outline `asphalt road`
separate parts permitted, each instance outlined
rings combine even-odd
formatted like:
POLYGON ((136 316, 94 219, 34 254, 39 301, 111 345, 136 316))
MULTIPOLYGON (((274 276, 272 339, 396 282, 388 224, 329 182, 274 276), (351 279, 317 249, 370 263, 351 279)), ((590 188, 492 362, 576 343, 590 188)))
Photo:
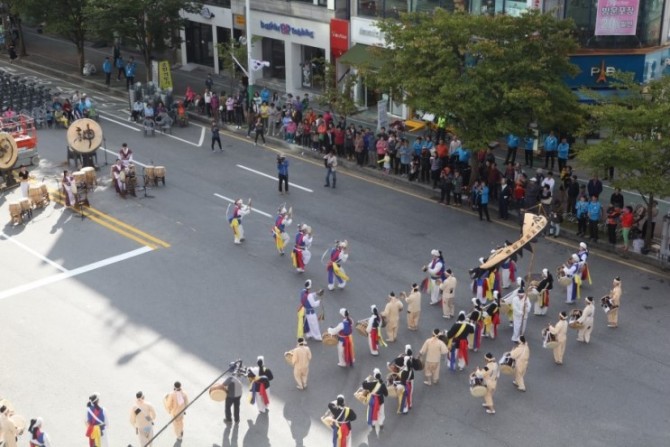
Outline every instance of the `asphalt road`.
MULTIPOLYGON (((279 196, 273 179, 276 169, 273 148, 257 147, 243 137, 223 136, 224 153, 209 151, 209 134, 197 125, 148 138, 121 113, 123 102, 89 92, 102 106, 105 147, 114 153, 124 141, 134 150, 137 163, 165 165, 167 184, 147 191, 150 196, 120 200, 109 186, 109 165, 98 172, 101 184, 90 197, 97 213, 83 220, 57 203, 37 212, 28 225, 2 227, 0 309, 5 342, 0 370, 0 396, 10 398, 19 412, 29 417, 42 416, 55 445, 77 445, 83 442, 86 398, 97 390, 110 418, 110 446, 138 445, 127 418, 138 389, 158 408, 158 426, 168 421, 161 400, 177 379, 193 398, 237 357, 250 364, 260 354, 274 373, 270 416, 261 416, 245 401, 240 428, 232 430, 222 423, 223 407, 204 396, 187 412, 185 446, 329 446, 330 434, 319 421, 328 402, 341 392, 360 417, 354 425, 354 446, 448 445, 559 446, 571 443, 587 446, 662 445, 669 438, 666 377, 670 371, 667 348, 669 279, 621 260, 593 254, 590 261, 594 283, 582 291, 598 298, 608 292, 613 276, 622 276, 624 292, 619 329, 607 329, 604 313, 598 309, 591 345, 578 344, 571 329, 564 366, 554 366, 551 352, 541 349, 540 330, 566 308, 558 287, 547 318, 531 316, 527 333, 532 351, 525 395, 516 391, 509 376, 501 376, 495 398, 497 414, 490 417, 469 394, 466 371, 454 374, 443 371, 438 387, 424 387, 421 373, 416 374, 415 407, 409 416, 397 416, 389 403, 385 429, 379 439, 366 428, 364 408, 351 396, 363 378, 411 344, 417 350, 434 327, 448 328, 439 309, 429 307, 425 296, 420 332, 410 334, 402 324, 399 341, 372 358, 364 339, 356 334, 357 364, 351 371, 337 368, 335 349, 310 343, 314 355, 308 391, 298 391, 282 354, 295 343, 295 312, 304 279, 311 278, 316 287, 326 287, 326 271, 318 259, 334 240, 348 238, 352 253, 345 267, 352 280, 344 291, 326 292, 324 329, 339 322, 338 309, 347 306, 355 320, 369 316, 369 304, 383 305, 389 290, 402 291, 422 279, 421 266, 430 259, 430 249, 440 248, 459 281, 456 307, 469 310, 471 294, 466 271, 495 246, 518 235, 516 226, 482 222, 469 212, 438 206, 431 200, 340 171, 336 190, 323 188, 324 166, 297 153, 289 154, 291 195, 279 196), (284 201, 294 209, 294 225, 303 221, 314 228, 313 258, 304 275, 295 274, 288 258, 277 255, 270 233, 274 212, 284 201), (225 219, 227 199, 252 198, 255 211, 244 222, 248 241, 236 247, 225 219)), ((65 160, 65 130, 49 129, 39 132, 42 163, 33 174, 53 187, 65 160)), ((538 241, 532 271, 546 267, 553 271, 575 249, 559 241, 538 241)), ((472 365, 483 365, 483 354, 490 351, 497 357, 511 348, 511 330, 502 326, 500 339, 484 341, 481 352, 472 354, 472 365)), ((0 215, 8 216, 8 202, 19 196, 16 189, 0 202, 0 215)), ((171 430, 155 443, 156 447, 174 445, 171 430)), ((532 258, 527 253, 520 263, 520 272, 529 270, 532 258)), ((51 79, 66 92, 75 86, 51 79)))

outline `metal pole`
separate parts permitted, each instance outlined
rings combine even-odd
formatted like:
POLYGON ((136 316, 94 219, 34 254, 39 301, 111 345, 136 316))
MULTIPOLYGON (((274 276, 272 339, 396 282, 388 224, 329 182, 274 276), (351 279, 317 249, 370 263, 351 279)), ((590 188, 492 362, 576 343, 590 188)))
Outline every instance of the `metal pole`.
POLYGON ((253 75, 252 62, 252 43, 251 20, 251 9, 250 0, 245 0, 245 4, 246 10, 245 9, 246 21, 246 33, 247 55, 247 61, 248 83, 250 87, 254 84, 253 75))
POLYGON ((227 374, 232 372, 238 368, 242 366, 242 360, 237 360, 239 361, 232 362, 227 370, 225 371, 212 382, 205 388, 182 410, 176 415, 155 434, 145 445, 139 447, 144 447, 151 444, 155 439, 159 437, 161 433, 165 430, 192 405, 196 401, 215 384, 222 378, 227 374))

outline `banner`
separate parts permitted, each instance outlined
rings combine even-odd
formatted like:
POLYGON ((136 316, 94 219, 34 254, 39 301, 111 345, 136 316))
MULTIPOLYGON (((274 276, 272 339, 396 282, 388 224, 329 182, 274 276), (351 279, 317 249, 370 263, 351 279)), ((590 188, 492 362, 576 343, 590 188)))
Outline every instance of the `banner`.
POLYGON ((377 106, 377 129, 380 130, 383 126, 387 131, 389 128, 389 123, 387 105, 388 101, 387 99, 383 99, 378 101, 377 106))
POLYGON ((170 66, 169 62, 164 60, 158 63, 158 84, 160 89, 167 90, 167 89, 172 90, 173 86, 171 75, 170 66))
POLYGON ((635 35, 639 10, 639 0, 598 0, 595 30, 595 36, 622 36, 635 35))

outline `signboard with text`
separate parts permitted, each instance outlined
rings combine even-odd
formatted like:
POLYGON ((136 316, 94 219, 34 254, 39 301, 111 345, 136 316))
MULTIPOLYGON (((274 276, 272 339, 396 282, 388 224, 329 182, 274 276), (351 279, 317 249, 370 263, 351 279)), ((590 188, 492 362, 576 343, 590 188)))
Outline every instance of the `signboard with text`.
POLYGON ((388 109, 388 100, 384 99, 378 101, 377 106, 377 131, 383 127, 387 129, 389 128, 388 109))
POLYGON ((173 87, 169 62, 164 60, 158 63, 158 84, 160 88, 165 90, 174 88, 173 87))
POLYGON ((635 35, 639 8, 639 0, 598 0, 595 29, 595 36, 622 36, 635 35))
POLYGON ((345 20, 333 18, 330 22, 330 36, 331 56, 334 58, 338 58, 344 54, 349 48, 349 22, 345 20))

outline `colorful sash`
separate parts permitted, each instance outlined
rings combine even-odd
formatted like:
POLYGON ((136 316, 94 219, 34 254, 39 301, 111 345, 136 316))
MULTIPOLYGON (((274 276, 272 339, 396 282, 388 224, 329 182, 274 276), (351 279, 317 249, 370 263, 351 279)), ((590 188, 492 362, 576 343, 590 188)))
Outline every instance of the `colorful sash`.
POLYGON ((257 398, 261 398, 265 406, 269 405, 269 397, 265 386, 262 382, 260 376, 254 379, 251 385, 251 389, 250 402, 251 404, 255 404, 257 398))

